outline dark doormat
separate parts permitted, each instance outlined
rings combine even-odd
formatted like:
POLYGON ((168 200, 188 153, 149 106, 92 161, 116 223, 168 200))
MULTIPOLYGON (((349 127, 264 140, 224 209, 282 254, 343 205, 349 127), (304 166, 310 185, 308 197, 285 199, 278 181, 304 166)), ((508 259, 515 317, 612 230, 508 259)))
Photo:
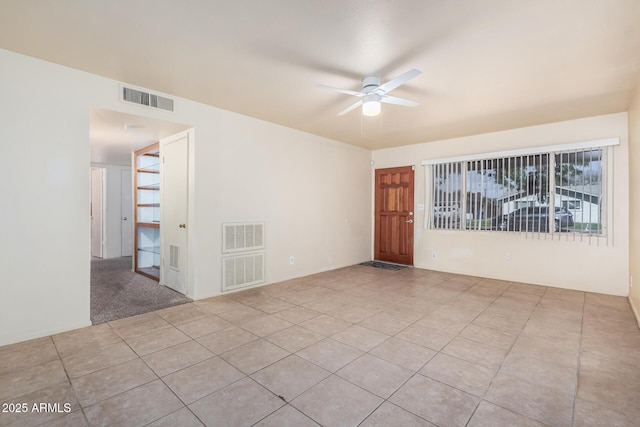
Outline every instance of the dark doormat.
POLYGON ((368 261, 360 264, 360 265, 373 267, 375 268, 379 268, 387 270, 391 270, 396 271, 401 270, 408 267, 408 266, 401 265, 388 263, 377 261, 368 261))

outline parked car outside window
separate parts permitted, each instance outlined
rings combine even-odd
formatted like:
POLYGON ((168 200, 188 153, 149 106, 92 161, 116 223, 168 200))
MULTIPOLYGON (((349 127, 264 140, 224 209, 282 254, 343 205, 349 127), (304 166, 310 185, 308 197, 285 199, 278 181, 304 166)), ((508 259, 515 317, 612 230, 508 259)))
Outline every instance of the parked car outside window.
POLYGON ((562 207, 555 207, 555 221, 557 225, 557 231, 568 231, 574 227, 574 221, 572 213, 567 210, 566 208, 562 207))
MULTIPOLYGON (((520 231, 545 232, 549 232, 549 207, 529 207, 516 210, 503 217, 502 222, 499 226, 499 229, 507 231, 520 231)), ((554 214, 554 231, 567 231, 573 227, 574 223, 572 214, 563 208, 556 208, 554 214)))

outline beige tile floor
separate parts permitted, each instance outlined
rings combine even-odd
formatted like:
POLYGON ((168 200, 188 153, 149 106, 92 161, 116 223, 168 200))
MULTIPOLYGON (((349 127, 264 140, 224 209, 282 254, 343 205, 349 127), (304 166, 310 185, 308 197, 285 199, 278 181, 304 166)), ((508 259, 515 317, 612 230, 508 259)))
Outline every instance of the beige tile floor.
POLYGON ((93 426, 347 426, 625 426, 638 426, 640 421, 640 333, 626 298, 411 269, 392 271, 356 266, 179 306, 32 341, 0 347, 0 401, 6 410, 10 404, 27 403, 28 413, 0 413, 0 425, 93 426), (68 404, 70 412, 31 412, 33 403, 68 404))

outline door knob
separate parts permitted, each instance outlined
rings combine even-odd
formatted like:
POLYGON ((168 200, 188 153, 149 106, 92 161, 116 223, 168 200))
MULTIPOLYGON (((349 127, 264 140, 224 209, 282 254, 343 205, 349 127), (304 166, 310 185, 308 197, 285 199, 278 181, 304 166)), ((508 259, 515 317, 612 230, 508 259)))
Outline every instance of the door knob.
POLYGON ((127 219, 127 217, 121 217, 123 218, 121 219, 126 221, 127 219))
POLYGON ((179 224, 179 228, 185 229, 186 228, 186 224, 179 224))
POLYGON ((408 223, 413 223, 413 220, 411 219, 406 221, 408 223))

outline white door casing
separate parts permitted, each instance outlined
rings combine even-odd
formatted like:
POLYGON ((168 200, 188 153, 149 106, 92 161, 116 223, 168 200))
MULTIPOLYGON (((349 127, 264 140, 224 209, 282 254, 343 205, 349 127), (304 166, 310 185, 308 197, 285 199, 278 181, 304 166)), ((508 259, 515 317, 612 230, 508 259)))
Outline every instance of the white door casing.
POLYGON ((103 256, 103 218, 104 178, 104 169, 100 168, 92 168, 91 171, 91 228, 91 256, 102 258, 103 256))
POLYGON ((132 191, 132 174, 131 170, 121 170, 121 235, 121 257, 132 256, 133 252, 133 226, 134 222, 133 218, 132 191))
POLYGON ((161 207, 161 262, 160 283, 179 292, 185 294, 187 289, 187 246, 188 192, 188 168, 189 132, 184 132, 160 141, 161 169, 160 177, 161 207))

